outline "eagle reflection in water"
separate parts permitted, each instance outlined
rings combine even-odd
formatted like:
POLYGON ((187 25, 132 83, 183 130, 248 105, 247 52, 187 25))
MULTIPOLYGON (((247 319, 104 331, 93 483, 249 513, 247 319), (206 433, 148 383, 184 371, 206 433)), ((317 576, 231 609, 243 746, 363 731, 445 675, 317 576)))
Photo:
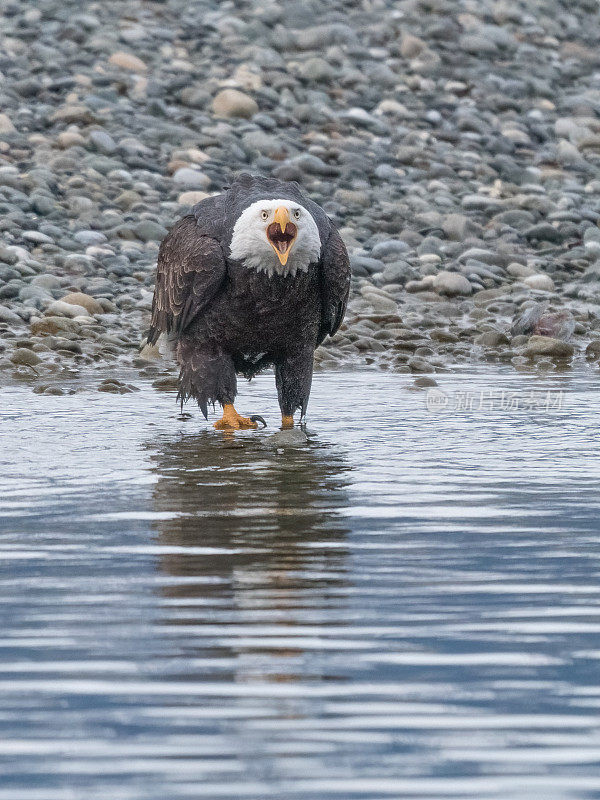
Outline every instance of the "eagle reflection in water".
POLYGON ((308 675, 302 636, 295 637, 295 626, 319 626, 326 637, 327 622, 346 601, 346 530, 341 512, 347 505, 348 466, 342 455, 321 444, 279 452, 266 449, 262 443, 213 435, 207 432, 152 443, 154 469, 158 477, 154 492, 154 510, 161 515, 156 523, 159 545, 165 548, 158 565, 168 579, 163 586, 164 624, 177 641, 178 654, 202 664, 195 677, 224 679, 226 674, 275 681, 293 680, 300 675, 319 680, 317 663, 315 674, 308 675))

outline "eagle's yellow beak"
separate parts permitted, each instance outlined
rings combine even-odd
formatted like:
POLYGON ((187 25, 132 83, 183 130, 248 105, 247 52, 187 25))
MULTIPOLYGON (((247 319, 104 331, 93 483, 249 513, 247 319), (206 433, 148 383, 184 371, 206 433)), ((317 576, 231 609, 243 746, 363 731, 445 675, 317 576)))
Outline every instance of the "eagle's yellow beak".
POLYGON ((281 206, 275 210, 273 221, 267 228, 267 237, 282 265, 286 264, 293 244, 297 235, 297 226, 290 221, 288 208, 281 206))
POLYGON ((274 222, 279 224, 281 230, 285 231, 287 224, 289 221, 289 213, 287 208, 283 207, 278 207, 275 211, 274 218, 274 222))

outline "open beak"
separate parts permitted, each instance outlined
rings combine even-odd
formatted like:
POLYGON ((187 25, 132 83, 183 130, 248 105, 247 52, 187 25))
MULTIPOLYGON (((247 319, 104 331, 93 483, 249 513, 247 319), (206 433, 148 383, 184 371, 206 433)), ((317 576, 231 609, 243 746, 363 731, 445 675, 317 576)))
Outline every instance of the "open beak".
POLYGON ((293 245, 297 235, 297 226, 290 221, 288 209, 282 206, 275 209, 274 220, 271 224, 267 226, 266 232, 268 240, 278 257, 281 264, 286 265, 290 251, 293 245))

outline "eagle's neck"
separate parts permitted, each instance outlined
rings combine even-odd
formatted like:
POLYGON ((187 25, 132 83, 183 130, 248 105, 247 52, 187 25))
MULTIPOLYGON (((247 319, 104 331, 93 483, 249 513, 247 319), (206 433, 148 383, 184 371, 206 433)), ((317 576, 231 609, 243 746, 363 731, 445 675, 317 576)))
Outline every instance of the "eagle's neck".
POLYGON ((311 263, 313 263, 317 260, 312 253, 301 250, 291 252, 285 265, 281 264, 274 252, 248 255, 240 260, 245 267, 249 269, 253 269, 259 272, 265 273, 270 277, 276 275, 293 277, 299 272, 307 272, 311 263))

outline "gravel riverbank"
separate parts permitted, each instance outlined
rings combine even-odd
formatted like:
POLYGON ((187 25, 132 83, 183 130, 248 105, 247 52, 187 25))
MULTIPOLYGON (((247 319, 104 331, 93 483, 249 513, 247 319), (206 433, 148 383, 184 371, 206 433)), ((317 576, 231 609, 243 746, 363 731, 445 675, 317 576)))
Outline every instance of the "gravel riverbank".
MULTIPOLYGON (((316 354, 320 368, 367 364, 408 373, 430 373, 486 359, 551 370, 600 356, 600 11, 596 0, 563 3, 552 0, 454 0, 239 2, 72 2, 5 0, 0 14, 0 382, 29 381, 36 392, 60 391, 88 369, 102 375, 131 365, 168 388, 173 367, 139 357, 140 341, 148 321, 158 246, 170 225, 196 201, 226 185, 237 171, 248 171, 297 180, 337 223, 352 255, 353 291, 345 327, 316 354)), ((127 385, 109 380, 99 386, 108 391, 129 391, 127 385)))

